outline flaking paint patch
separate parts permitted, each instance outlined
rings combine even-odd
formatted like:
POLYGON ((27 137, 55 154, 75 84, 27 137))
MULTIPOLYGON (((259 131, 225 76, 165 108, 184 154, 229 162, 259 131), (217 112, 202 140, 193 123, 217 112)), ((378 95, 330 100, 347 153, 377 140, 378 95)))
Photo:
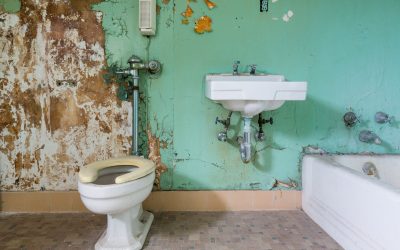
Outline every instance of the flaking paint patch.
POLYGON ((1 17, 5 20, 0 23, 0 113, 0 189, 13 191, 36 190, 76 190, 78 172, 80 167, 93 161, 129 154, 131 127, 131 103, 117 100, 115 87, 104 84, 102 74, 106 63, 104 49, 104 33, 101 26, 101 13, 90 10, 91 4, 99 1, 37 1, 30 0, 21 2, 21 10, 15 14, 4 13, 1 17), (58 80, 74 80, 78 86, 56 86, 58 80))
POLYGON ((167 166, 163 163, 161 158, 160 149, 161 145, 164 145, 166 142, 161 143, 159 138, 152 134, 150 127, 151 126, 148 126, 147 133, 148 141, 148 145, 149 151, 148 158, 154 162, 156 166, 155 175, 156 175, 154 183, 154 188, 158 190, 160 190, 160 184, 161 174, 167 171, 168 170, 167 166))

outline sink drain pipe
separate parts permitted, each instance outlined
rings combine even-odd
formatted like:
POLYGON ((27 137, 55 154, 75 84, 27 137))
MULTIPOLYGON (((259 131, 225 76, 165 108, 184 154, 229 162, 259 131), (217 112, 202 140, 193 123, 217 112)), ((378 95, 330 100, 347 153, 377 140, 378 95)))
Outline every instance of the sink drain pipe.
POLYGON ((243 137, 239 137, 240 148, 240 152, 241 158, 244 163, 249 163, 251 159, 251 118, 244 117, 243 137))

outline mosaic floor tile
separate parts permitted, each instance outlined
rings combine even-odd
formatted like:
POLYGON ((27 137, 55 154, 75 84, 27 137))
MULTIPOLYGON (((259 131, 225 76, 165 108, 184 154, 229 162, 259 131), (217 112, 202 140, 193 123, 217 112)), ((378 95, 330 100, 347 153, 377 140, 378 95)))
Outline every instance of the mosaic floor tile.
MULTIPOLYGON (((291 249, 296 250, 336 250, 343 249, 331 238, 302 211, 270 211, 266 212, 172 212, 156 213, 154 222, 151 228, 143 249, 150 250, 164 250, 168 249, 175 250, 185 249, 230 250, 235 249, 258 250, 262 249, 283 250, 291 249)), ((100 236, 106 225, 106 216, 83 213, 79 214, 0 214, 0 249, 92 249, 94 244, 100 236)))

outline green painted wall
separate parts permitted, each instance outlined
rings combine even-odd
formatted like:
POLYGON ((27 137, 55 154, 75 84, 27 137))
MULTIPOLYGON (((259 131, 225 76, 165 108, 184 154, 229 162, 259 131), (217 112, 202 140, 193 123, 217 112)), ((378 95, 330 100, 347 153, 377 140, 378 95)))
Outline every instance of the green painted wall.
POLYGON ((14 0, 0 0, 0 13, 4 12, 2 11, 9 13, 15 13, 19 11, 21 6, 21 5, 20 1, 14 0))
MULTIPOLYGON (((180 13, 185 9, 186 1, 172 1, 166 5, 159 1, 161 8, 158 18, 157 35, 149 40, 138 33, 137 23, 138 1, 133 0, 103 1, 93 8, 104 13, 103 25, 106 35, 106 50, 110 63, 117 62, 124 66, 126 61, 131 54, 160 60, 164 67, 162 76, 158 79, 142 79, 142 90, 146 97, 141 107, 143 149, 145 149, 145 125, 149 123, 154 134, 168 143, 168 147, 161 150, 162 160, 168 165, 168 171, 161 176, 161 187, 165 190, 229 189, 270 189, 275 178, 284 181, 290 178, 300 182, 299 160, 304 147, 308 145, 318 146, 330 152, 351 153, 369 151, 380 153, 399 153, 400 137, 398 123, 378 125, 373 122, 374 112, 382 110, 400 118, 399 104, 400 90, 400 25, 400 2, 396 0, 374 1, 357 0, 349 1, 298 1, 280 0, 270 4, 270 13, 258 13, 259 1, 227 0, 214 0, 219 6, 212 11, 206 10, 202 0, 191 4, 195 18, 207 13, 213 20, 213 32, 201 35, 193 33, 193 24, 182 26, 180 13), (250 164, 242 164, 237 145, 219 142, 215 135, 223 128, 214 124, 215 116, 224 117, 229 112, 205 98, 203 78, 208 73, 230 72, 234 59, 238 59, 244 64, 257 64, 260 71, 275 74, 284 74, 288 80, 309 81, 308 101, 287 103, 279 110, 264 113, 266 117, 271 116, 275 119, 274 125, 265 127, 267 141, 253 145, 258 151, 255 161, 250 164), (385 141, 381 146, 363 144, 358 141, 358 132, 363 129, 372 129, 385 141), (361 123, 352 129, 345 128, 342 121, 343 114, 351 109, 361 116, 361 123), (282 17, 290 9, 295 14, 289 22, 283 22, 282 17)), ((236 114, 232 119, 233 126, 229 134, 231 138, 241 132, 241 118, 236 114)))

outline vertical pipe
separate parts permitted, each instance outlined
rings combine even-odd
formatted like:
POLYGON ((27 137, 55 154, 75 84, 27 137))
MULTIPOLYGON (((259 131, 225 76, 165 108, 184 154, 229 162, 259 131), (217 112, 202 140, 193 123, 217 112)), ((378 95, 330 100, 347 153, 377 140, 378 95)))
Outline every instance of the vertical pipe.
POLYGON ((133 82, 133 91, 132 110, 133 114, 132 115, 133 119, 132 124, 132 155, 136 155, 136 156, 140 155, 139 151, 138 150, 138 111, 139 95, 138 91, 139 85, 139 79, 138 70, 133 70, 133 76, 132 74, 133 82))
POLYGON ((244 117, 243 138, 243 140, 240 145, 240 150, 241 158, 244 163, 249 163, 251 159, 251 118, 244 117))

